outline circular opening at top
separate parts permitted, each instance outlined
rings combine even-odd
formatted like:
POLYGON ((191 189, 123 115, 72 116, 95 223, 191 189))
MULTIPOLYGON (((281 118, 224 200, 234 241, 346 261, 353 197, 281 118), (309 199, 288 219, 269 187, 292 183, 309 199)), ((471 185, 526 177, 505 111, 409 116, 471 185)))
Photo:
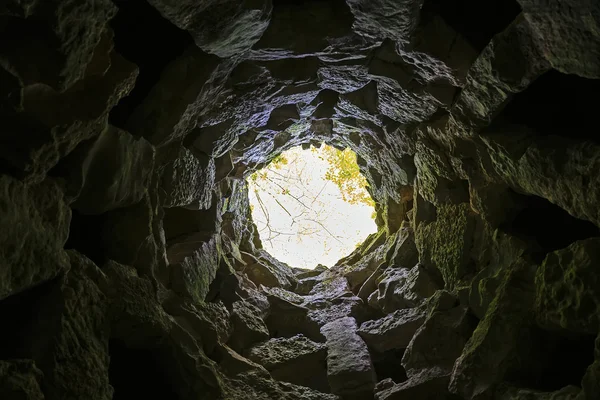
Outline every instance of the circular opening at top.
POLYGON ((332 266, 340 259, 349 254, 371 234, 376 232, 374 201, 366 190, 367 181, 360 172, 355 153, 349 149, 342 151, 323 144, 320 148, 312 147, 306 150, 296 147, 275 157, 271 163, 248 177, 250 205, 253 219, 257 227, 264 248, 277 259, 293 267, 312 269, 319 264, 332 266))

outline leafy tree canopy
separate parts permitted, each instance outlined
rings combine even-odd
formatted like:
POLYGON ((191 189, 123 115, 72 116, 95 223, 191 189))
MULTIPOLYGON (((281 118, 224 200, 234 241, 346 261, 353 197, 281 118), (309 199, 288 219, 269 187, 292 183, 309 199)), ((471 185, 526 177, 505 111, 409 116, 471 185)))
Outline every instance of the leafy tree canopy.
MULTIPOLYGON (((348 148, 342 151, 330 146, 323 146, 322 155, 318 156, 329 163, 329 168, 325 176, 326 179, 334 183, 339 187, 343 200, 351 204, 355 204, 362 203, 374 207, 374 201, 365 189, 369 185, 365 178, 361 173, 357 161, 357 157, 355 153, 348 148)), ((311 151, 316 151, 313 147, 311 151)))
MULTIPOLYGON (((358 165, 356 154, 348 148, 342 151, 327 145, 325 145, 320 148, 311 147, 311 151, 317 154, 320 159, 328 162, 329 167, 325 175, 325 179, 334 183, 340 190, 343 200, 351 204, 356 204, 361 203, 373 207, 376 205, 369 194, 365 189, 369 185, 366 179, 362 174, 358 165)), ((256 182, 259 180, 264 181, 268 181, 268 174, 269 170, 279 170, 284 166, 289 164, 289 161, 283 153, 274 157, 268 167, 258 171, 251 175, 251 181, 256 182)), ((289 190, 282 188, 282 194, 289 194, 289 190)))
MULTIPOLYGON (((252 174, 248 180, 252 215, 263 242, 270 251, 280 252, 277 257, 283 260, 289 256, 297 264, 306 263, 322 248, 322 257, 333 258, 327 262, 334 262, 355 248, 354 244, 367 236, 371 229, 376 229, 374 203, 366 189, 368 183, 361 173, 354 153, 348 149, 343 151, 325 145, 311 150, 292 149, 274 157, 268 165, 252 174), (308 246, 303 251, 300 244, 308 246), (307 256, 309 248, 312 256, 307 256)), ((322 263, 324 259, 315 258, 313 262, 322 263)))

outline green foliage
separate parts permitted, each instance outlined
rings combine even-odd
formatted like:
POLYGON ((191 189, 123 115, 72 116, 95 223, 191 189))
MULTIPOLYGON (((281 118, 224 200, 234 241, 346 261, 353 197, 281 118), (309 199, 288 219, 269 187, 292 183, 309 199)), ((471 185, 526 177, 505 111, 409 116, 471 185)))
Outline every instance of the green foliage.
MULTIPOLYGON (((351 204, 357 204, 361 203, 369 206, 374 207, 375 203, 365 188, 369 186, 365 178, 361 173, 357 161, 356 154, 348 148, 342 151, 328 145, 324 145, 319 149, 311 148, 311 151, 317 153, 319 158, 328 162, 329 167, 325 175, 325 179, 332 182, 337 185, 340 190, 343 200, 351 204)), ((289 161, 284 154, 279 154, 273 158, 267 167, 253 173, 250 178, 253 183, 257 184, 261 182, 265 183, 272 180, 268 177, 269 170, 280 170, 289 164, 289 161)), ((287 195, 291 194, 287 188, 280 186, 280 194, 287 195)), ((376 210, 371 215, 372 219, 376 219, 376 210)))
POLYGON ((288 160, 283 154, 279 154, 273 158, 270 165, 277 169, 281 169, 283 165, 288 165, 288 160))
POLYGON ((327 156, 323 158, 329 163, 329 168, 325 176, 326 179, 336 184, 340 190, 343 200, 351 204, 355 204, 362 203, 372 207, 375 205, 373 200, 370 196, 364 189, 368 184, 365 178, 361 173, 356 158, 356 154, 348 148, 343 151, 338 150, 333 147, 328 146, 324 146, 323 151, 327 156))
MULTIPOLYGON (((322 241, 325 251, 329 252, 330 247, 329 238, 341 243, 340 238, 329 231, 325 225, 331 213, 327 211, 326 205, 320 197, 327 185, 323 182, 320 190, 308 189, 313 181, 312 168, 301 161, 304 156, 296 150, 289 153, 276 155, 265 167, 253 173, 249 178, 250 188, 257 202, 257 210, 259 207, 262 215, 254 219, 259 225, 259 232, 268 231, 268 241, 280 236, 292 236, 287 230, 273 228, 274 223, 264 200, 279 207, 291 220, 291 224, 297 231, 297 241, 301 242, 303 236, 326 233, 322 241), (288 199, 292 205, 288 205, 288 199)), ((325 163, 319 163, 319 172, 325 169, 325 175, 318 178, 321 183, 323 178, 337 186, 342 200, 353 205, 363 204, 374 208, 374 202, 365 189, 368 185, 357 164, 356 154, 351 149, 341 150, 325 145, 318 149, 312 148, 312 152, 325 163)), ((377 216, 373 210, 372 220, 377 216)))
POLYGON ((279 170, 285 165, 288 165, 289 161, 283 154, 279 154, 272 159, 271 163, 267 167, 255 172, 250 176, 250 180, 255 183, 259 180, 263 181, 263 182, 268 180, 268 172, 270 168, 273 168, 279 170))

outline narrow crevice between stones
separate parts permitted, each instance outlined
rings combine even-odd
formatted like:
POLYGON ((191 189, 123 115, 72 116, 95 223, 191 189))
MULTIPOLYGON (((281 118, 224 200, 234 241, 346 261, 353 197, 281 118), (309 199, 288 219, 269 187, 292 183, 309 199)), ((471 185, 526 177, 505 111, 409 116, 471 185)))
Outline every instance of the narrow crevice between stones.
POLYGON ((134 349, 127 346, 122 342, 115 339, 109 340, 109 353, 110 357, 109 372, 109 380, 114 389, 113 400, 127 400, 135 398, 151 398, 177 400, 181 398, 176 393, 164 371, 165 366, 153 351, 149 349, 134 349))
POLYGON ((501 0, 495 0, 483 3, 476 0, 426 0, 422 8, 421 15, 421 24, 434 16, 438 15, 452 28, 466 39, 476 50, 481 51, 490 41, 496 34, 502 32, 515 18, 521 11, 521 7, 516 1, 512 0, 507 1, 501 0))
POLYGON ((574 75, 564 74, 554 70, 546 73, 533 82, 526 90, 518 94, 510 101, 497 118, 498 123, 504 123, 527 126, 538 136, 557 136, 600 144, 600 137, 597 126, 597 102, 589 100, 596 98, 600 90, 600 80, 587 79, 574 75))
POLYGON ((166 208, 163 223, 167 249, 167 255, 170 263, 176 263, 181 261, 198 249, 198 243, 207 242, 216 232, 215 210, 216 204, 215 202, 210 210, 190 210, 180 207, 166 208))
POLYGON ((81 166, 89 156, 95 144, 98 140, 98 136, 81 142, 68 154, 57 162, 48 172, 48 176, 50 176, 65 179, 67 182, 67 195, 76 198, 79 194, 78 192, 81 188, 84 171, 85 167, 81 167, 81 166))
POLYGON ((167 208, 165 210, 164 223, 163 227, 165 232, 165 237, 168 244, 191 233, 204 232, 214 233, 216 228, 214 219, 215 215, 214 205, 210 210, 189 210, 181 207, 167 208))
POLYGON ((594 351, 595 335, 579 335, 571 333, 567 334, 536 328, 532 328, 528 333, 522 337, 519 354, 523 359, 514 361, 515 366, 507 372, 506 380, 517 387, 528 388, 548 392, 554 391, 570 385, 580 387, 582 379, 587 369, 594 361, 594 351))
POLYGON ((222 263, 218 269, 217 269, 215 278, 209 286, 208 292, 205 299, 206 303, 222 302, 228 310, 232 310, 232 305, 239 297, 235 290, 231 289, 235 284, 237 278, 231 271, 225 263, 222 263))
POLYGON ((35 358, 41 354, 36 354, 36 350, 43 349, 43 342, 49 339, 40 334, 44 319, 43 313, 46 302, 56 287, 56 279, 46 282, 0 301, 0 319, 4 328, 0 330, 0 359, 35 358))
POLYGON ((56 88, 60 86, 61 82, 55 78, 60 71, 55 67, 60 61, 61 56, 56 50, 60 44, 48 23, 41 18, 28 18, 10 17, 3 14, 0 23, 0 48, 3 56, 14 56, 26 52, 34 55, 34 59, 20 58, 14 66, 20 73, 25 84, 30 84, 36 82, 42 82, 56 88), (55 62, 42 62, 43 60, 51 60, 55 62))
POLYGON ((600 236, 600 229, 590 222, 576 218, 560 207, 540 197, 532 195, 528 196, 517 193, 511 190, 511 194, 519 206, 511 212, 507 212, 508 218, 498 227, 503 231, 520 238, 531 244, 529 253, 533 260, 540 264, 547 253, 564 248, 576 241, 600 236))
POLYGON ((0 174, 12 176, 17 178, 21 175, 21 171, 10 163, 10 162, 0 157, 0 174))
POLYGON ((378 382, 388 378, 392 379, 396 383, 400 383, 404 382, 408 379, 404 368, 401 363, 404 353, 404 349, 391 350, 384 353, 379 353, 375 352, 371 350, 371 356, 378 382))
POLYGON ((275 49, 291 43, 294 51, 298 54, 311 54, 323 50, 324 38, 338 38, 349 34, 354 18, 345 0, 320 1, 316 0, 305 1, 295 0, 274 0, 270 25, 253 48, 258 49, 275 49), (299 40, 298 32, 303 32, 301 41, 299 40))
POLYGON ((102 239, 102 225, 103 215, 85 215, 73 209, 69 232, 69 236, 63 248, 76 250, 90 259, 97 265, 101 266, 108 260, 102 239))
POLYGON ((302 313, 300 313, 296 310, 289 310, 289 313, 283 319, 281 313, 274 315, 270 315, 265 319, 265 323, 269 331, 269 336, 272 338, 290 338, 298 334, 302 334, 314 342, 323 343, 325 342, 325 338, 320 331, 320 328, 316 322, 312 321, 302 313))
POLYGON ((182 54, 187 47, 193 44, 193 40, 189 33, 178 28, 166 19, 145 0, 113 0, 120 10, 111 22, 111 26, 115 34, 115 50, 128 60, 136 64, 139 68, 139 74, 134 88, 130 95, 122 99, 117 106, 112 109, 109 118, 110 123, 125 130, 127 121, 134 111, 142 102, 160 78, 163 70, 169 63, 182 54))

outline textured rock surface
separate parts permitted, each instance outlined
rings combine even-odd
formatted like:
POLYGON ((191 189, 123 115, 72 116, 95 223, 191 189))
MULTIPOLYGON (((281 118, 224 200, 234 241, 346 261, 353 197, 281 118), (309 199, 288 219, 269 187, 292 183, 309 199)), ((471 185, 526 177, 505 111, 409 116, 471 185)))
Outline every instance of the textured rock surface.
POLYGON ((2 186, 2 194, 0 198, 2 227, 1 240, 3 244, 0 253, 0 277, 0 297, 4 298, 10 295, 32 287, 51 279, 68 269, 69 265, 68 257, 63 249, 68 236, 71 211, 66 203, 64 194, 56 183, 50 180, 38 185, 27 186, 17 180, 3 175, 0 182, 2 186))
POLYGON ((291 338, 273 338, 250 349, 248 358, 264 366, 275 379, 309 387, 324 392, 329 392, 329 385, 327 379, 327 369, 326 365, 327 349, 326 344, 316 343, 301 335, 297 335, 291 338))
POLYGON ((440 283, 435 281, 436 275, 429 272, 421 265, 416 265, 413 269, 401 268, 389 268, 384 271, 377 280, 379 282, 377 291, 372 293, 369 298, 369 304, 374 307, 382 309, 384 312, 389 313, 399 309, 414 307, 418 306, 427 298, 433 295, 439 287, 440 283))
POLYGON ((267 327, 261 317, 260 311, 255 305, 240 301, 233 303, 231 318, 234 332, 231 338, 230 343, 233 348, 240 351, 248 348, 255 343, 263 341, 269 338, 269 332, 267 327))
POLYGON ((396 400, 412 398, 416 398, 430 400, 445 400, 449 398, 447 393, 448 377, 430 376, 426 374, 413 376, 405 382, 398 384, 377 392, 375 396, 375 400, 396 400))
POLYGON ((425 374, 444 376, 449 376, 456 360, 461 354, 476 325, 475 320, 464 307, 457 307, 448 310, 440 311, 434 311, 414 335, 403 356, 402 363, 409 377, 425 374))
POLYGON ((322 332, 325 337, 328 350, 327 359, 327 371, 329 384, 333 393, 350 398, 368 397, 372 391, 375 384, 375 374, 366 344, 356 332, 357 327, 356 322, 352 317, 346 317, 331 322, 322 327, 322 332))
POLYGON ((0 9, 0 399, 16 399, 333 400, 410 399, 453 400, 600 400, 600 271, 600 138, 596 119, 600 89, 600 2, 585 0, 518 1, 398 0, 269 1, 198 0, 4 0, 0 9), (292 147, 326 144, 353 149, 376 206, 378 232, 334 265, 304 271, 280 262, 265 251, 251 217, 246 177, 292 147))
POLYGON ((40 387, 40 382, 43 376, 42 372, 36 368, 35 364, 30 360, 14 360, 10 361, 2 361, 0 364, 0 382, 2 388, 0 393, 4 398, 25 399, 30 399, 35 400, 40 399, 44 399, 44 395, 40 387))
POLYGON ((574 243, 567 248, 549 254, 538 271, 536 278, 536 312, 540 325, 552 329, 564 329, 571 331, 595 334, 600 328, 598 317, 598 304, 600 285, 593 266, 598 265, 597 256, 597 250, 600 243, 599 239, 587 239, 589 240, 574 243))
POLYGON ((359 326, 358 334, 365 340, 368 346, 379 352, 383 352, 394 349, 401 349, 406 348, 415 333, 424 321, 424 317, 423 312, 417 309, 402 309, 389 314, 385 317, 378 320, 367 321, 359 326))

